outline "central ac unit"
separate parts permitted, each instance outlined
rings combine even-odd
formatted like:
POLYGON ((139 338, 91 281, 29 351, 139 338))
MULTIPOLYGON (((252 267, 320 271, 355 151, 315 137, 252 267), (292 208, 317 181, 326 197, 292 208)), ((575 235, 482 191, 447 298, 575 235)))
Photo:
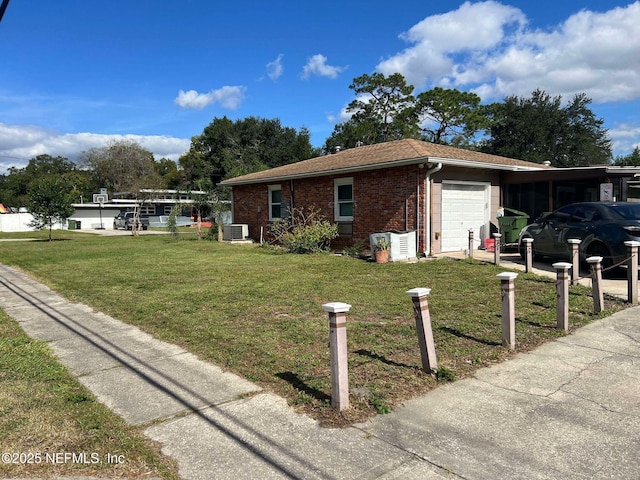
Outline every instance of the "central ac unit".
POLYGON ((224 226, 224 233, 223 237, 225 241, 233 241, 244 240, 249 237, 248 224, 231 224, 224 226))

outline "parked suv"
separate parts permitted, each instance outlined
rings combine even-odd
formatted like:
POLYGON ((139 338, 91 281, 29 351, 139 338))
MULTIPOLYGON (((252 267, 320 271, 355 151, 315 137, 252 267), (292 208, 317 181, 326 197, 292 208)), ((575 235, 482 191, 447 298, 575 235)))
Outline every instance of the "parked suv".
MULTIPOLYGON (((135 220, 135 216, 133 212, 122 212, 114 218, 113 226, 114 230, 121 229, 132 230, 134 225, 136 224, 135 220)), ((149 226, 149 219, 140 217, 137 224, 137 230, 147 230, 149 226)))
POLYGON ((581 261, 593 255, 603 257, 602 265, 604 269, 624 261, 628 256, 628 250, 624 243, 626 241, 640 241, 640 203, 622 202, 586 202, 566 205, 551 213, 544 214, 532 224, 526 226, 521 232, 518 241, 520 254, 524 259, 524 246, 522 239, 533 238, 533 258, 547 257, 567 261, 571 261, 571 246, 568 242, 569 239, 581 239, 579 249, 581 261))

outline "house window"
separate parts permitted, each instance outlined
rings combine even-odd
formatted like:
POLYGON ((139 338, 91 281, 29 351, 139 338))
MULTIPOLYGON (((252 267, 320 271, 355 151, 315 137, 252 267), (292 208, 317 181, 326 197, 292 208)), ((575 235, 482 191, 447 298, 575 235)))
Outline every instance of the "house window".
POLYGON ((166 205, 163 207, 163 211, 164 215, 170 215, 173 208, 174 207, 166 205))
POLYGON ((268 187, 269 195, 269 219, 273 220, 282 218, 282 190, 280 185, 271 185, 268 187))
POLYGON ((151 205, 146 205, 148 206, 140 206, 140 214, 143 215, 154 215, 155 213, 155 206, 151 205))
POLYGON ((336 179, 334 183, 334 215, 336 221, 353 221, 353 178, 343 178, 341 179, 336 179))

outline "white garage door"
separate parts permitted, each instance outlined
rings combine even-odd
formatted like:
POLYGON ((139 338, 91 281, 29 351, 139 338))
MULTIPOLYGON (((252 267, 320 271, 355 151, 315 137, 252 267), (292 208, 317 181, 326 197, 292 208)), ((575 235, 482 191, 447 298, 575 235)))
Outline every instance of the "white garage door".
POLYGON ((479 245, 482 237, 487 231, 489 219, 489 200, 490 184, 443 183, 442 188, 442 232, 441 248, 442 252, 464 250, 468 248, 468 241, 469 229, 474 229, 475 249, 479 245))

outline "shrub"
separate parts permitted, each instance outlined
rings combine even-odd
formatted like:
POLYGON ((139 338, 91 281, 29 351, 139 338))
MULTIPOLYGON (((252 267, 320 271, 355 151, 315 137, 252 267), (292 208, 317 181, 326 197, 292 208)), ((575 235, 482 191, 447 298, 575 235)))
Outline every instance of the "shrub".
POLYGON ((306 210, 299 208, 289 209, 287 218, 278 220, 272 225, 271 232, 274 236, 275 242, 283 247, 291 253, 315 253, 329 250, 331 241, 338 236, 337 225, 329 222, 319 210, 312 207, 306 210))

